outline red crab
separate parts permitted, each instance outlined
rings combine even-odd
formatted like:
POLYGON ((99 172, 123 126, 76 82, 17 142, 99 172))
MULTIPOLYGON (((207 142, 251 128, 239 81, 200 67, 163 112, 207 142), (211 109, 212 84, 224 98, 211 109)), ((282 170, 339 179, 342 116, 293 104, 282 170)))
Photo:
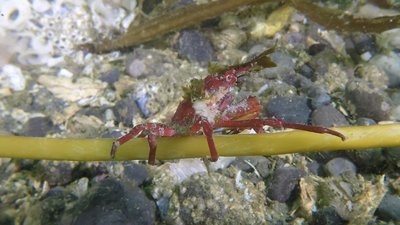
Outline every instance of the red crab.
POLYGON ((250 96, 242 100, 235 100, 234 88, 237 84, 238 77, 242 76, 257 66, 268 67, 272 67, 276 66, 268 56, 274 49, 268 49, 252 60, 246 63, 230 67, 223 73, 219 73, 215 75, 208 75, 204 80, 192 79, 190 88, 185 88, 186 92, 184 99, 179 105, 169 124, 151 123, 139 124, 132 128, 129 133, 121 137, 113 143, 111 151, 111 157, 114 158, 118 147, 131 139, 135 137, 147 137, 150 149, 148 163, 154 165, 156 156, 156 137, 169 137, 179 135, 192 135, 202 133, 206 136, 211 156, 211 161, 217 161, 219 157, 213 139, 213 130, 217 128, 229 128, 239 130, 248 128, 252 128, 258 133, 264 133, 263 126, 267 125, 276 128, 290 128, 308 131, 318 133, 325 133, 337 136, 344 140, 345 136, 338 132, 327 128, 302 124, 289 123, 277 118, 258 119, 262 107, 256 97, 250 96))

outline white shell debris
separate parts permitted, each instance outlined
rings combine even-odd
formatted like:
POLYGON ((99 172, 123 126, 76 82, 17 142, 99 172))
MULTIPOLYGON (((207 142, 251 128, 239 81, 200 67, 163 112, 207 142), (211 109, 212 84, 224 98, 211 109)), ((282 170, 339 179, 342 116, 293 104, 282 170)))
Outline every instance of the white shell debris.
POLYGON ((39 76, 38 82, 43 85, 53 94, 58 98, 73 102, 86 100, 90 100, 94 97, 100 96, 100 95, 105 88, 107 84, 102 82, 98 80, 93 80, 86 77, 78 78, 76 82, 72 83, 72 79, 64 77, 58 77, 46 75, 39 76))
POLYGON ((129 1, 129 5, 126 1, 84 0, 56 0, 52 1, 40 0, 21 0, 17 1, 7 0, 2 0, 0 6, 0 11, 3 15, 0 20, 0 43, 5 43, 14 47, 6 49, 6 53, 0 53, 0 59, 0 63, 5 64, 10 62, 1 62, 4 58, 10 60, 6 56, 11 55, 15 55, 18 62, 25 65, 46 65, 49 67, 56 66, 56 62, 63 62, 58 59, 67 58, 73 61, 77 60, 73 55, 76 51, 76 45, 93 41, 98 38, 105 38, 111 35, 113 29, 125 30, 130 22, 135 18, 135 14, 132 9, 136 7, 136 1, 129 1))
POLYGON ((20 68, 16 66, 10 64, 6 64, 8 65, 4 65, 1 69, 0 78, 0 86, 4 87, 8 87, 12 89, 14 91, 21 91, 25 89, 26 85, 26 80, 20 68))

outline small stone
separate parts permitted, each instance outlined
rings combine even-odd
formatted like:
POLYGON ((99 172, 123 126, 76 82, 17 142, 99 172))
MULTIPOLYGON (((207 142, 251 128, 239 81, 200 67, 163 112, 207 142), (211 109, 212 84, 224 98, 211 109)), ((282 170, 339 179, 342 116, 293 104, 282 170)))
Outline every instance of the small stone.
POLYGON ((327 127, 348 126, 349 124, 346 119, 344 115, 337 110, 337 109, 330 105, 326 105, 318 108, 314 110, 311 116, 311 120, 313 125, 327 127))
POLYGON ((376 214, 380 219, 387 221, 395 221, 399 222, 400 220, 400 199, 398 196, 389 194, 387 193, 382 200, 380 204, 377 209, 376 214))
POLYGON ((351 112, 356 114, 359 117, 366 117, 374 119, 376 121, 388 120, 390 116, 389 115, 391 108, 391 101, 385 92, 375 88, 369 83, 363 80, 359 79, 355 79, 348 82, 346 86, 345 93, 345 97, 351 107, 351 112))
POLYGON ((114 83, 119 80, 120 74, 119 70, 117 68, 113 68, 107 73, 103 74, 100 78, 100 80, 109 84, 110 85, 114 83))
POLYGON ((2 86, 9 87, 14 91, 21 91, 25 89, 26 85, 26 79, 20 68, 16 66, 9 64, 2 66, 0 73, 0 77, 2 77, 0 81, 2 84, 2 86))
POLYGON ((140 112, 140 111, 133 100, 129 98, 125 98, 117 102, 113 109, 114 109, 114 112, 116 119, 117 122, 122 122, 124 126, 128 127, 132 127, 133 125, 133 119, 134 115, 135 115, 140 112))
POLYGON ((126 71, 130 76, 135 77, 161 76, 167 73, 175 67, 174 57, 172 56, 171 52, 153 49, 135 48, 132 54, 127 57, 125 63, 126 71))
POLYGON ((337 213, 335 209, 332 207, 327 207, 329 208, 324 208, 315 212, 315 214, 313 214, 312 223, 310 224, 317 225, 343 225, 347 224, 337 213))
POLYGON ((293 192, 293 191, 298 185, 300 178, 306 176, 305 172, 296 168, 282 167, 284 168, 278 168, 275 172, 271 181, 270 182, 271 185, 269 189, 267 194, 270 199, 275 200, 281 202, 285 202, 291 199, 293 192))
POLYGON ((40 165, 41 165, 43 171, 42 173, 43 179, 47 181, 50 186, 63 185, 70 183, 73 178, 73 172, 76 166, 76 163, 72 162, 52 161, 40 161, 40 165))
POLYGON ((134 180, 137 186, 138 185, 142 185, 145 180, 149 178, 149 174, 146 168, 142 165, 136 163, 128 162, 124 162, 123 165, 123 174, 122 178, 123 178, 128 181, 130 180, 134 180))
POLYGON ((202 34, 196 31, 192 30, 182 30, 177 43, 177 47, 179 55, 183 58, 187 58, 189 61, 196 62, 200 63, 200 65, 205 66, 210 62, 215 61, 216 58, 215 53, 210 41, 202 34))
POLYGON ((318 44, 314 44, 309 47, 308 52, 309 55, 314 56, 323 51, 326 47, 326 45, 322 43, 316 43, 318 44))
POLYGON ((335 158, 331 160, 325 164, 325 169, 328 174, 332 176, 339 176, 343 174, 356 175, 357 170, 355 165, 349 160, 344 158, 342 158, 338 157, 340 158, 335 158))
POLYGON ((32 117, 34 118, 30 118, 23 129, 23 133, 22 131, 21 135, 22 136, 40 137, 44 137, 50 131, 54 129, 54 126, 51 120, 47 117, 32 117))
POLYGON ((282 119, 289 123, 298 123, 307 124, 310 116, 311 110, 308 106, 308 101, 306 97, 298 96, 282 97, 278 96, 278 97, 271 99, 266 106, 264 110, 266 115, 269 117, 274 117, 282 119))
POLYGON ((367 61, 371 58, 377 53, 378 49, 376 42, 376 39, 374 35, 361 33, 356 33, 352 34, 351 40, 353 43, 355 52, 365 61, 367 61))
POLYGON ((373 58, 370 61, 370 63, 376 65, 380 70, 385 72, 385 74, 389 80, 388 85, 389 88, 397 88, 400 83, 400 64, 398 63, 400 60, 400 55, 394 52, 390 52, 386 54, 378 54, 373 58))
POLYGON ((76 203, 72 211, 77 213, 73 215, 65 215, 64 219, 72 218, 69 224, 99 224, 97 225, 106 224, 122 225, 129 224, 155 224, 155 203, 149 200, 143 191, 138 187, 130 185, 126 183, 122 183, 116 180, 110 178, 104 180, 90 189, 87 194, 76 203))

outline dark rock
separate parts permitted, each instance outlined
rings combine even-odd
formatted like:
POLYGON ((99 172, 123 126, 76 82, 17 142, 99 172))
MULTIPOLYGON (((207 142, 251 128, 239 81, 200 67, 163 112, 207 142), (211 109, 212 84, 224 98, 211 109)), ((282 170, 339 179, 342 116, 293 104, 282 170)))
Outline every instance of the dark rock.
POLYGON ((398 167, 400 166, 399 164, 400 160, 400 147, 388 147, 390 148, 385 148, 383 151, 386 157, 386 159, 387 161, 392 163, 398 167))
POLYGON ((192 30, 182 30, 177 42, 177 49, 179 54, 181 58, 186 58, 193 62, 197 62, 204 66, 210 62, 216 59, 215 53, 210 41, 206 37, 200 33, 196 31, 192 30))
POLYGON ((344 158, 335 158, 326 163, 325 166, 324 166, 327 173, 328 174, 332 176, 339 176, 343 174, 356 175, 357 170, 355 165, 349 160, 344 158))
POLYGON ((386 193, 380 204, 377 209, 376 214, 380 219, 387 221, 392 221, 399 222, 400 220, 400 198, 397 196, 386 193))
POLYGON ((100 78, 100 80, 109 84, 110 85, 114 83, 119 80, 120 76, 120 72, 117 68, 113 68, 107 73, 103 74, 100 78))
POLYGON ((391 109, 391 101, 385 92, 382 91, 371 86, 371 84, 360 79, 355 79, 348 82, 346 86, 345 93, 345 97, 349 104, 353 106, 352 109, 352 113, 354 113, 359 117, 366 117, 374 119, 376 121, 389 120, 389 113, 391 109))
POLYGON ((115 139, 120 137, 124 135, 124 133, 120 131, 112 131, 110 132, 109 132, 105 134, 102 135, 101 138, 111 138, 115 139))
POLYGON ((261 156, 255 156, 251 157, 239 157, 234 160, 230 166, 234 166, 238 169, 247 173, 247 178, 253 182, 254 183, 256 183, 262 179, 264 179, 268 177, 271 173, 271 166, 272 168, 271 162, 268 158, 261 156), (254 167, 257 171, 257 172, 260 176, 259 178, 257 174, 255 174, 255 173, 254 167))
POLYGON ((282 97, 278 96, 278 97, 271 99, 268 103, 264 109, 265 113, 269 117, 274 117, 282 119, 287 122, 292 123, 300 123, 304 124, 308 123, 309 118, 311 110, 308 106, 308 101, 306 97, 298 96, 282 97))
POLYGON ((343 225, 347 224, 336 212, 336 210, 332 207, 328 207, 330 208, 324 208, 314 213, 313 216, 312 220, 311 225, 343 225))
POLYGON ((312 56, 314 56, 323 51, 326 47, 326 45, 322 43, 319 43, 311 45, 308 49, 308 54, 312 56))
POLYGON ((376 122, 373 120, 369 118, 361 117, 359 118, 357 118, 356 123, 357 125, 364 126, 376 125, 376 122))
POLYGON ((378 50, 375 36, 372 34, 357 33, 353 33, 351 37, 351 39, 354 45, 355 50, 358 54, 359 55, 363 57, 364 60, 366 61, 368 60, 376 54, 378 50), (365 56, 365 54, 368 54, 368 56, 365 56), (366 58, 364 58, 364 57, 368 57, 366 58))
POLYGON ((104 108, 98 107, 87 107, 89 108, 84 108, 78 111, 77 114, 82 114, 88 116, 94 116, 98 118, 102 118, 104 116, 102 116, 105 110, 104 108))
POLYGON ((337 110, 337 109, 330 105, 324 105, 314 110, 311 116, 311 121, 313 125, 326 127, 347 126, 349 125, 344 115, 337 110))
POLYGON ((271 185, 269 189, 267 194, 270 199, 275 200, 281 202, 285 202, 291 199, 294 190, 298 185, 300 178, 305 176, 306 174, 305 172, 296 168, 293 168, 285 167, 283 168, 279 168, 275 171, 272 179, 270 182, 271 185))
POLYGON ((70 183, 73 179, 73 178, 72 174, 75 167, 76 167, 76 163, 72 162, 54 161, 40 161, 41 168, 43 177, 43 179, 47 181, 50 186, 63 185, 70 183))
POLYGON ((120 182, 113 179, 105 179, 100 183, 91 188, 85 196, 81 198, 72 210, 73 214, 68 216, 74 218, 69 224, 81 225, 79 224, 105 225, 112 224, 116 225, 137 224, 155 224, 155 204, 147 198, 144 192, 139 187, 120 182))
POLYGON ((383 169, 385 169, 386 159, 384 155, 383 150, 379 148, 375 148, 371 149, 364 149, 360 151, 361 150, 346 151, 348 158, 352 160, 359 170, 362 170, 363 172, 378 173, 383 173, 383 169))
POLYGON ((323 169, 321 165, 316 161, 312 161, 307 164, 307 169, 308 167, 309 173, 310 173, 320 176, 321 176, 325 173, 323 173, 323 169))
POLYGON ((148 0, 143 2, 143 6, 141 8, 142 12, 146 14, 147 14, 151 13, 156 6, 162 2, 162 0, 148 0))
POLYGON ((29 119, 25 126, 24 125, 23 131, 20 136, 42 137, 44 137, 50 131, 55 130, 55 128, 51 120, 47 117, 34 117, 30 119, 29 119))
POLYGON ((133 126, 133 123, 132 123, 134 115, 140 112, 134 101, 130 98, 126 98, 121 100, 116 103, 113 109, 116 119, 117 122, 122 122, 124 126, 131 127, 133 126))
POLYGON ((309 79, 314 79, 315 77, 315 73, 314 69, 308 64, 306 63, 304 64, 296 71, 305 77, 309 79))
POLYGON ((149 178, 149 174, 145 166, 136 163, 130 162, 124 162, 123 165, 123 171, 122 178, 128 181, 130 180, 134 180, 137 185, 139 185, 143 184, 144 181, 149 178))

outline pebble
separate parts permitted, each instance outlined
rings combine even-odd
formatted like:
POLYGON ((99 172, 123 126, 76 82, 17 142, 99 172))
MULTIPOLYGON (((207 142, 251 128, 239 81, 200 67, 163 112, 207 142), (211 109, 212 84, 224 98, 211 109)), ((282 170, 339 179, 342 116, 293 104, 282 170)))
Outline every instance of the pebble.
POLYGON ((380 204, 377 209, 376 214, 380 219, 387 221, 395 221, 399 222, 400 220, 400 197, 387 193, 386 193, 380 204))
POLYGON ((242 171, 246 172, 246 177, 254 183, 256 183, 261 180, 266 178, 272 173, 271 168, 272 167, 271 162, 268 158, 261 156, 252 156, 250 157, 239 157, 234 160, 231 165, 242 171))
POLYGON ((117 102, 113 108, 117 123, 122 122, 123 125, 127 127, 132 127, 133 125, 133 118, 136 114, 140 112, 139 108, 138 108, 133 100, 129 98, 125 98, 117 102))
POLYGON ((329 208, 324 208, 320 210, 316 211, 317 212, 313 215, 312 222, 311 224, 316 225, 343 225, 347 224, 337 213, 335 209, 332 207, 327 207, 329 208))
POLYGON ((346 153, 347 157, 352 160, 359 170, 363 172, 374 173, 380 173, 378 174, 384 173, 385 165, 387 163, 385 158, 384 151, 380 148, 372 148, 368 149, 348 151, 346 151, 346 153))
POLYGON ((136 48, 126 59, 125 63, 126 71, 130 76, 135 77, 161 76, 165 74, 176 66, 171 53, 172 52, 165 52, 160 50, 152 49, 136 48))
POLYGON ((355 177, 357 170, 357 169, 353 162, 350 161, 350 160, 343 158, 339 157, 331 160, 324 165, 325 171, 326 171, 328 175, 335 176, 339 176, 345 174, 354 175, 355 177))
POLYGON ((130 162, 124 162, 123 165, 123 169, 122 178, 128 181, 134 180, 137 186, 142 185, 145 180, 149 179, 149 174, 145 166, 136 163, 130 162))
POLYGON ((40 137, 45 137, 48 132, 54 130, 55 130, 55 128, 50 118, 46 117, 33 117, 28 120, 24 127, 22 133, 21 131, 21 136, 40 137))
POLYGON ((321 52, 326 48, 326 44, 320 43, 315 44, 311 45, 308 49, 308 54, 312 56, 314 56, 321 52))
POLYGON ((210 41, 202 34, 200 32, 193 30, 182 30, 177 42, 177 50, 180 57, 185 58, 192 62, 197 62, 201 65, 205 67, 208 63, 216 60, 216 56, 213 48, 210 41))
POLYGON ((398 87, 399 84, 400 86, 400 64, 398 63, 400 60, 400 55, 394 52, 390 52, 386 54, 378 54, 373 58, 371 59, 370 63, 375 65, 380 69, 385 72, 385 74, 388 78, 389 82, 388 83, 388 87, 390 88, 394 88, 398 87))
POLYGON ((116 225, 137 224, 155 224, 155 203, 149 200, 144 192, 139 187, 120 182, 114 179, 109 178, 102 181, 98 184, 90 188, 87 194, 76 203, 72 211, 77 214, 64 216, 64 219, 73 218, 73 220, 68 223, 77 225, 82 224, 112 224, 116 225))
POLYGON ((324 105, 319 107, 314 110, 311 116, 311 120, 313 125, 327 127, 348 126, 349 124, 346 119, 344 115, 341 113, 334 107, 330 105, 324 105))
POLYGON ((102 75, 99 79, 104 82, 109 83, 107 84, 111 85, 119 80, 120 76, 120 71, 116 68, 112 68, 110 71, 102 75))
POLYGON ((20 68, 16 66, 9 64, 5 64, 1 69, 0 77, 2 77, 0 81, 5 83, 1 84, 4 86, 9 87, 14 91, 21 91, 25 89, 26 85, 26 79, 20 68))
MULTIPOLYGON (((378 51, 378 49, 375 36, 371 34, 357 33, 355 33, 351 35, 351 40, 353 44, 354 49, 355 53, 359 56, 355 59, 358 60, 355 62, 360 61, 357 59, 362 59, 363 61, 367 61, 373 57, 378 51)), ((346 49, 346 51, 351 51, 350 49, 346 49)))
POLYGON ((264 109, 265 113, 268 117, 274 117, 282 119, 290 123, 298 123, 307 124, 312 110, 308 106, 308 98, 301 96, 287 96, 289 97, 283 96, 284 97, 278 96, 278 97, 271 99, 268 103, 264 109))
POLYGON ((270 182, 271 186, 269 188, 267 195, 270 199, 275 200, 281 202, 286 202, 291 199, 293 194, 293 190, 298 186, 299 179, 307 174, 305 172, 299 169, 290 167, 284 167, 282 168, 278 168, 274 173, 271 181, 270 182))
POLYGON ((375 120, 376 121, 388 120, 391 107, 391 101, 385 92, 375 88, 369 83, 363 80, 359 79, 353 79, 347 83, 345 90, 345 97, 348 103, 351 107, 351 113, 355 113, 359 117, 367 117, 375 120))
POLYGON ((72 162, 52 161, 40 161, 39 163, 43 171, 42 172, 43 179, 47 181, 50 186, 63 185, 70 183, 73 179, 73 172, 76 168, 76 163, 72 162))

